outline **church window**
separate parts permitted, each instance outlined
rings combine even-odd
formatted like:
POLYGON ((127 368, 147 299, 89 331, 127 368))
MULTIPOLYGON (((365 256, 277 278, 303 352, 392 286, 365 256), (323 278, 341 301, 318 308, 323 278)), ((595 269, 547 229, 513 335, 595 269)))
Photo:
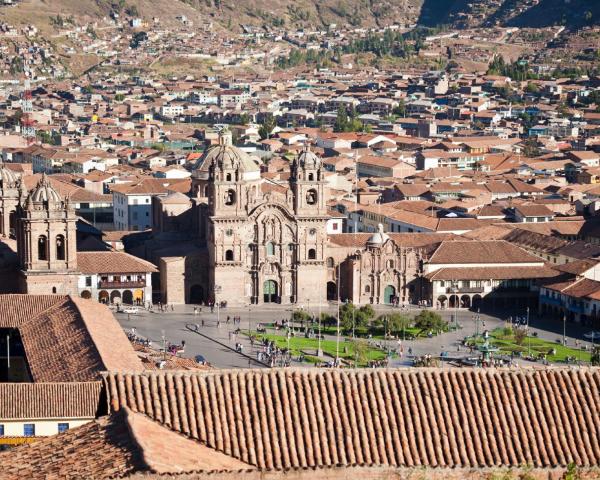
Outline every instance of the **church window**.
POLYGON ((57 289, 56 287, 52 287, 52 293, 55 294, 57 293, 57 289))
POLYGON ((48 259, 47 244, 47 240, 46 236, 42 235, 38 237, 38 260, 46 260, 48 259))
POLYGON ((227 173, 226 176, 226 181, 231 181, 232 177, 231 173, 227 173))
POLYGON ((388 260, 387 263, 387 268, 394 268, 394 261, 392 260, 388 260))
POLYGON ((308 205, 315 205, 317 202, 317 194, 316 190, 312 189, 308 191, 306 197, 306 201, 308 205))
POLYGON ((309 234, 312 236, 316 235, 317 231, 316 229, 312 228, 309 230, 309 234))
POLYGON ((275 253, 275 247, 273 243, 272 242, 268 242, 266 245, 266 255, 269 256, 273 256, 275 253))
POLYGON ((365 288, 365 293, 370 293, 370 285, 366 285, 365 288))
POLYGON ((230 206, 234 205, 236 200, 236 194, 234 190, 229 190, 226 192, 225 199, 225 205, 230 206))
POLYGON ((66 256, 65 247, 65 240, 63 235, 57 235, 56 240, 56 256, 57 260, 65 260, 66 256))
POLYGON ((228 261, 233 261, 234 259, 234 255, 233 250, 227 250, 225 253, 225 260, 228 261))
POLYGON ((294 244, 290 243, 289 245, 288 243, 288 249, 291 253, 294 249, 294 244))
POLYGON ((227 229, 225 233, 228 236, 232 236, 233 234, 233 230, 231 229, 227 229))
POLYGON ((334 259, 332 257, 328 257, 327 260, 327 267, 329 268, 333 268, 334 266, 334 259))
POLYGON ((309 260, 313 260, 316 259, 316 250, 311 248, 311 249, 308 250, 308 258, 309 260))
POLYGON ((308 179, 309 181, 313 181, 314 180, 314 176, 313 173, 309 173, 308 175, 308 179))

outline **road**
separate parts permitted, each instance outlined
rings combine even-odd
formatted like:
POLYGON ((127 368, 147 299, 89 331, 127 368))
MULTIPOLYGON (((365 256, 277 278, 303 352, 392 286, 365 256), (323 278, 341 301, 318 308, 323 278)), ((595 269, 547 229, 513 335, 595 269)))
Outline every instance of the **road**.
MULTIPOLYGON (((198 315, 194 315, 192 306, 182 305, 166 312, 148 312, 142 309, 138 315, 115 314, 124 330, 129 331, 134 328, 137 335, 151 340, 154 346, 158 348, 164 342, 178 344, 185 340, 185 356, 191 358, 200 355, 217 368, 255 368, 264 366, 248 359, 256 357, 256 347, 252 348, 246 336, 232 334, 238 328, 244 331, 256 329, 257 322, 270 323, 289 319, 292 307, 255 308, 251 310, 228 308, 212 312, 206 307, 198 315), (234 347, 238 343, 243 344, 243 354, 236 352, 234 347), (234 325, 232 319, 235 315, 240 317, 240 324, 234 325), (194 332, 197 323, 199 333, 194 332)), ((479 333, 505 325, 510 312, 501 312, 496 314, 482 313, 478 326, 474 312, 459 309, 456 313, 458 323, 462 328, 433 337, 403 342, 403 358, 397 358, 392 361, 391 366, 409 365, 411 361, 408 357, 409 347, 415 357, 427 354, 437 356, 444 350, 452 356, 466 355, 465 351, 457 352, 457 346, 464 337, 474 335, 479 328, 479 333)), ((554 342, 562 336, 563 323, 537 318, 531 314, 530 323, 532 332, 536 332, 540 338, 554 342)), ((583 334, 590 329, 572 324, 567 324, 567 343, 573 346, 575 338, 583 341, 583 334)), ((311 314, 317 314, 318 310, 335 314, 335 306, 325 306, 320 309, 311 308, 311 314)), ((450 322, 455 311, 445 310, 439 313, 450 322)), ((391 349, 399 349, 400 345, 395 341, 389 341, 387 346, 391 349)), ((399 311, 396 309, 376 308, 377 315, 388 311, 399 311)), ((417 313, 418 309, 413 307, 411 314, 417 313)))

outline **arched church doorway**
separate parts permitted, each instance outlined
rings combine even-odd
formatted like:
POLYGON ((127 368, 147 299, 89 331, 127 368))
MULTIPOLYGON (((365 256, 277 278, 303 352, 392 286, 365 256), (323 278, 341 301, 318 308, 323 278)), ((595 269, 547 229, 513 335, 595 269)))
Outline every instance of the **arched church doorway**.
POLYGON ((394 286, 390 285, 387 285, 384 291, 384 303, 387 304, 393 304, 396 296, 396 290, 394 286))
POLYGON ((327 282, 327 299, 328 301, 332 301, 336 300, 337 296, 337 287, 335 282, 331 281, 327 282))
POLYGON ((204 298, 204 294, 203 287, 200 285, 196 284, 191 286, 189 296, 189 303, 192 304, 200 304, 203 302, 204 298))
POLYGON ((264 282, 263 289, 264 299, 264 303, 277 303, 278 299, 278 287, 277 283, 273 280, 268 280, 264 282))

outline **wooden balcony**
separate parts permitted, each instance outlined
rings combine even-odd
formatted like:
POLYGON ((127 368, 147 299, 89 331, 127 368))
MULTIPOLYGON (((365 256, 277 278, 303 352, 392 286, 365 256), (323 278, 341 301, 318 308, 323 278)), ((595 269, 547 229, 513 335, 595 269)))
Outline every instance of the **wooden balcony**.
POLYGON ((105 289, 113 289, 136 288, 143 288, 147 286, 145 280, 140 281, 136 280, 126 281, 110 281, 100 280, 98 283, 98 288, 105 289))

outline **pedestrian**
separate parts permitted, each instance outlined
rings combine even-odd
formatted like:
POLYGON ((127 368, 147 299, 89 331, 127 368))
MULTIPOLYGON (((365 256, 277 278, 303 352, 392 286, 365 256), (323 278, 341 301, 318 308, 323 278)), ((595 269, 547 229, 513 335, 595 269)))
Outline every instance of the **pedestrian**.
POLYGON ((412 348, 413 347, 409 347, 408 351, 408 355, 411 356, 412 356, 413 353, 412 348))
POLYGON ((203 319, 202 318, 201 323, 201 324, 203 328, 205 324, 205 320, 203 319))
POLYGON ((171 311, 174 312, 174 304, 171 304, 171 311))
POLYGON ((220 328, 220 321, 217 321, 217 328, 220 328))

